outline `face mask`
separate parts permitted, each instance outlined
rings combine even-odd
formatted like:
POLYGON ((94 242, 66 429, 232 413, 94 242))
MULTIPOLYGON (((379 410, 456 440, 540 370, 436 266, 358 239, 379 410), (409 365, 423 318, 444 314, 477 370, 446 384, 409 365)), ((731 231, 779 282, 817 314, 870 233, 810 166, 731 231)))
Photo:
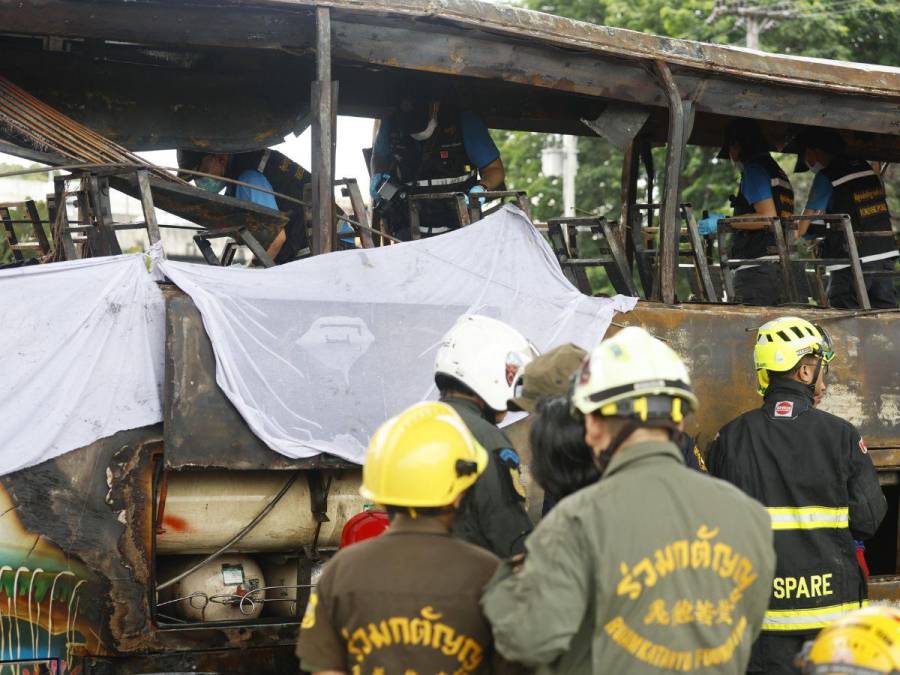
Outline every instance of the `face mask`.
POLYGON ((823 169, 824 167, 822 163, 820 162, 814 162, 813 164, 809 165, 810 170, 815 173, 817 173, 823 169))
POLYGON ((197 187, 208 192, 217 194, 225 187, 225 183, 219 180, 207 177, 201 177, 194 180, 197 187))
POLYGON ((433 134, 437 125, 436 114, 430 120, 428 126, 422 131, 415 133, 411 133, 410 135, 414 140, 421 141, 429 139, 433 134))

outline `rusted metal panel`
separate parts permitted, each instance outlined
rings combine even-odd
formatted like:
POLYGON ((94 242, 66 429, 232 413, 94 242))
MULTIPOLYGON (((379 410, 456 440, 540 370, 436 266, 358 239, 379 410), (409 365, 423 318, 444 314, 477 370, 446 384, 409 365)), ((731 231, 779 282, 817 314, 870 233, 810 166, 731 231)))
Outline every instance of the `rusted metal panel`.
POLYGON ((900 576, 880 576, 871 578, 868 585, 870 601, 876 601, 896 603, 900 603, 900 576))
MULTIPOLYGON (((861 431, 869 447, 875 449, 900 449, 900 379, 897 366, 900 349, 900 315, 893 313, 863 315, 845 311, 688 304, 671 307, 649 302, 639 302, 635 310, 615 319, 621 325, 640 325, 666 341, 686 360, 701 404, 701 410, 689 422, 689 431, 699 437, 701 447, 705 447, 723 425, 741 413, 762 404, 757 392, 752 356, 756 327, 769 320, 789 313, 824 325, 835 341, 837 357, 830 365, 829 387, 821 408, 854 423, 861 431)), ((886 461, 897 463, 897 455, 892 453, 886 461)))
POLYGON ((309 89, 297 84, 311 77, 312 60, 302 56, 274 50, 221 49, 211 52, 201 46, 186 43, 175 47, 136 45, 67 43, 63 52, 43 51, 41 39, 0 38, 0 72, 56 109, 130 149, 145 150, 184 147, 209 148, 224 151, 241 151, 281 142, 285 135, 296 129, 298 116, 309 107, 309 89), (241 104, 235 105, 237 91, 241 104))
POLYGON ((807 86, 828 86, 837 91, 894 95, 900 90, 900 69, 763 53, 748 49, 669 38, 614 27, 594 25, 548 14, 476 0, 257 0, 252 7, 238 0, 218 2, 214 10, 203 3, 172 0, 165 2, 126 2, 122 0, 43 0, 34 13, 23 11, 18 0, 1 0, 0 5, 0 25, 13 32, 79 35, 142 42, 278 48, 287 45, 308 45, 311 38, 311 13, 314 7, 332 7, 337 20, 346 17, 357 23, 389 20, 401 23, 424 20, 507 37, 581 49, 591 52, 642 60, 662 60, 701 71, 726 73, 740 77, 807 86))
POLYGON ((215 380, 215 357, 199 313, 189 296, 169 286, 166 290, 167 309, 166 317, 165 405, 164 418, 166 449, 165 459, 167 468, 208 467, 249 470, 259 469, 336 468, 357 466, 326 454, 307 459, 292 459, 271 450, 255 436, 238 412, 218 387, 215 380))

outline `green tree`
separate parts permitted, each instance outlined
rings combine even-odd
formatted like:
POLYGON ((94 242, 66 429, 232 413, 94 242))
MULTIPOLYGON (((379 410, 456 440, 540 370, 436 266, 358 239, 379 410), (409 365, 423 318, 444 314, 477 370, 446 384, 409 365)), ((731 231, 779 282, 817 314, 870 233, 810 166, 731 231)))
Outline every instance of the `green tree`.
MULTIPOLYGON (((791 5, 796 18, 781 21, 761 35, 761 47, 768 51, 890 65, 900 64, 900 10, 895 3, 880 3, 875 0, 792 0, 791 5)), ((744 32, 737 16, 720 16, 711 22, 706 22, 713 10, 713 0, 684 0, 676 4, 666 0, 519 0, 522 6, 575 19, 673 37, 727 44, 743 44, 744 32)), ((541 151, 547 141, 545 135, 522 132, 504 132, 497 136, 507 168, 507 181, 511 188, 527 190, 532 199, 534 217, 541 221, 562 213, 561 182, 541 174, 541 151)), ((579 141, 579 167, 576 208, 579 213, 605 215, 610 218, 619 218, 622 154, 600 138, 582 137, 579 141)), ((729 161, 714 160, 715 150, 711 148, 688 147, 682 174, 682 199, 700 209, 719 211, 729 208, 728 197, 735 189, 739 176, 729 161)), ((900 214, 900 170, 895 169, 886 176, 893 214, 900 214)), ((804 204, 811 179, 810 173, 792 175, 799 208, 804 204)), ((656 200, 662 182, 665 152, 657 148, 653 153, 657 171, 656 200)), ((787 172, 792 172, 795 156, 776 156, 787 172)), ((786 5, 782 0, 758 0, 757 5, 786 5)))

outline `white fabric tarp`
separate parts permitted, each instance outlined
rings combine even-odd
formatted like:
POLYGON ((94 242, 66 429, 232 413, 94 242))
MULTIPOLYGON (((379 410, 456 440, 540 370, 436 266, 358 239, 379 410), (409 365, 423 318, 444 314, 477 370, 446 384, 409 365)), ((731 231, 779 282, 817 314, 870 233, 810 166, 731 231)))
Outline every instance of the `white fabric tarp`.
POLYGON ((565 279, 549 246, 519 210, 509 206, 473 225, 439 237, 382 248, 342 252, 303 260, 264 271, 163 261, 160 269, 192 298, 200 311, 215 352, 217 382, 257 436, 278 453, 297 458, 324 452, 361 463, 369 436, 381 422, 415 402, 435 396, 432 372, 434 357, 440 339, 462 313, 491 315, 516 327, 542 350, 571 341, 589 350, 602 338, 615 312, 633 309, 636 299, 618 296, 610 299, 585 297, 565 279))
POLYGON ((147 270, 144 255, 136 254, 0 270, 0 314, 3 318, 0 345, 0 475, 30 466, 121 431, 161 422, 162 416, 162 384, 164 349, 164 297, 147 270))

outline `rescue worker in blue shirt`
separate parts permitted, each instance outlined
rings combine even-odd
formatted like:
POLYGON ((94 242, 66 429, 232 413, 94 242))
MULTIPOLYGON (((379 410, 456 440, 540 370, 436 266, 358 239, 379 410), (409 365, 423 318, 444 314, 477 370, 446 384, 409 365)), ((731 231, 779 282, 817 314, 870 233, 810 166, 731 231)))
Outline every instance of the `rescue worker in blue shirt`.
MULTIPOLYGON (((754 120, 741 119, 733 122, 727 129, 725 143, 718 157, 731 159, 741 173, 739 193, 731 198, 735 216, 759 215, 765 218, 791 216, 794 210, 794 193, 788 178, 768 152, 766 142, 754 120)), ((748 263, 737 268, 735 275, 735 292, 738 302, 749 305, 776 305, 783 300, 783 285, 777 264, 766 263, 758 264, 748 263)), ((734 228, 740 230, 733 235, 729 255, 730 259, 750 259, 757 258, 778 261, 774 237, 769 220, 745 221, 734 228)))
MULTIPOLYGON (((398 196, 431 193, 461 193, 469 194, 502 189, 505 179, 505 171, 499 152, 484 123, 475 113, 431 97, 415 98, 405 97, 392 115, 381 122, 372 152, 370 193, 374 204, 380 205, 390 233, 404 240, 411 238, 407 198, 399 197, 386 208, 387 203, 382 204, 382 188, 387 184, 398 187, 398 196)), ((454 204, 449 200, 423 200, 419 205, 421 237, 433 236, 458 228, 460 224, 454 204)))
MULTIPOLYGON (((883 183, 867 161, 846 157, 843 140, 833 131, 822 129, 810 129, 801 134, 791 145, 798 155, 795 173, 811 169, 816 173, 803 215, 848 214, 855 233, 883 232, 886 236, 869 236, 860 238, 857 243, 863 271, 892 271, 897 263, 898 251, 883 183)), ((830 267, 829 302, 832 307, 845 308, 859 308, 858 299, 851 281, 849 265, 830 267)), ((886 276, 863 276, 872 308, 896 308, 897 300, 893 278, 886 276)), ((825 239, 823 258, 846 258, 848 254, 844 235, 832 225, 824 229, 825 239)), ((801 221, 800 235, 807 232, 811 221, 801 221)))
MULTIPOLYGON (((272 194, 277 192, 304 202, 304 192, 311 183, 311 174, 301 165, 277 150, 269 149, 239 153, 207 153, 179 148, 177 156, 179 168, 220 176, 261 188, 257 191, 248 186, 229 183, 213 178, 179 174, 180 178, 187 180, 193 179, 196 186, 209 192, 219 194, 224 189, 227 196, 288 214, 289 221, 269 246, 267 251, 278 265, 294 260, 309 245, 307 227, 300 204, 272 194)), ((340 221, 338 230, 340 234, 352 233, 352 228, 344 221, 340 221)), ((353 237, 344 237, 339 241, 346 247, 353 247, 353 237)))

